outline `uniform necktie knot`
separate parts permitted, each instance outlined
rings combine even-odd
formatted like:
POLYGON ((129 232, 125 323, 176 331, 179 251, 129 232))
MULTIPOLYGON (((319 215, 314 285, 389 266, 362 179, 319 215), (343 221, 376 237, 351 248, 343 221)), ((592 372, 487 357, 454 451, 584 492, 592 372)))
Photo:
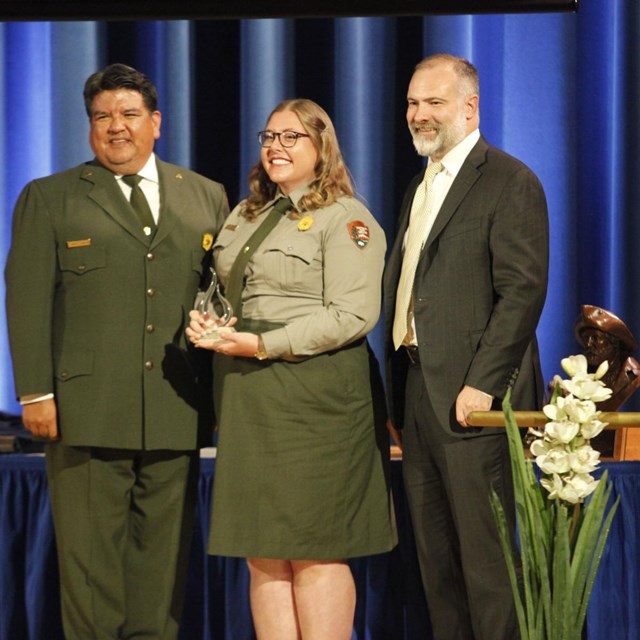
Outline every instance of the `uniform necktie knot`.
POLYGON ((284 214, 293 207, 292 200, 288 197, 281 197, 275 204, 272 211, 284 214))
POLYGON ((138 174, 131 175, 126 175, 122 176, 122 180, 129 186, 132 188, 136 187, 140 182, 143 177, 138 174))

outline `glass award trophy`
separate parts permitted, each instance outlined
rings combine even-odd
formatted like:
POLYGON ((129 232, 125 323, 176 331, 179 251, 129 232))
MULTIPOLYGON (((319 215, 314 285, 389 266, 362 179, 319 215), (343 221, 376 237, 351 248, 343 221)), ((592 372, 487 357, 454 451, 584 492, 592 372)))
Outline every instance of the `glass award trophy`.
POLYGON ((231 332, 236 330, 232 327, 227 326, 233 315, 233 310, 232 306, 229 302, 221 293, 217 275, 213 267, 209 267, 211 278, 209 285, 205 291, 199 291, 196 296, 194 305, 194 309, 208 316, 208 320, 212 322, 212 326, 206 329, 202 336, 196 342, 196 344, 203 345, 212 344, 224 339, 220 337, 220 333, 231 332))

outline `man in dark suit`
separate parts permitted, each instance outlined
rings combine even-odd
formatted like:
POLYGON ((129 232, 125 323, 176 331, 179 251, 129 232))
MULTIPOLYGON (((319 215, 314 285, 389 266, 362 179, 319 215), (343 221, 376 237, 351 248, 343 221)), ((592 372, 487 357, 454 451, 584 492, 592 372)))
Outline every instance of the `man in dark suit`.
POLYGON ((67 640, 126 638, 170 639, 177 636, 196 498, 198 448, 210 442, 212 415, 210 362, 188 347, 183 333, 200 281, 203 261, 228 209, 223 186, 188 170, 160 161, 152 152, 162 124, 155 87, 144 74, 118 63, 92 75, 85 84, 84 97, 90 124, 90 141, 95 160, 26 185, 15 207, 12 242, 6 268, 8 322, 17 393, 23 408, 23 424, 36 435, 47 438, 46 463, 59 560, 64 631, 67 640))
POLYGON ((470 411, 497 409, 508 388, 513 386, 513 404, 516 409, 535 409, 542 403, 543 390, 535 334, 546 293, 548 260, 548 226, 545 196, 537 177, 519 161, 487 144, 479 132, 479 92, 477 71, 468 61, 440 53, 419 63, 409 85, 407 119, 417 152, 429 158, 427 170, 413 179, 404 198, 395 242, 389 258, 384 280, 388 392, 394 426, 391 433, 403 443, 403 473, 432 626, 435 640, 514 640, 517 630, 511 590, 489 500, 490 488, 496 489, 513 521, 513 493, 505 432, 467 426, 470 411))

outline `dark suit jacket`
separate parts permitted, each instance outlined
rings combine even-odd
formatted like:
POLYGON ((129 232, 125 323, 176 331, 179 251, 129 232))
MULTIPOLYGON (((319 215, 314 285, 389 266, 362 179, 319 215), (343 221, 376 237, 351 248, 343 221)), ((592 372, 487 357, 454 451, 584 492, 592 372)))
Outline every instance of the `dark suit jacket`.
MULTIPOLYGON (((414 309, 423 376, 441 426, 456 433, 469 435, 479 431, 460 428, 455 418, 455 401, 463 385, 469 385, 495 396, 494 408, 498 409, 508 387, 513 385, 513 406, 517 409, 534 409, 539 407, 544 394, 535 333, 546 295, 548 264, 548 225, 546 201, 542 187, 535 175, 521 162, 488 144, 482 137, 465 160, 439 212, 418 264, 414 287, 414 309)), ((406 353, 394 351, 391 339, 397 286, 401 270, 403 237, 407 228, 413 195, 423 176, 423 172, 412 180, 403 201, 396 238, 388 261, 384 279, 386 352, 388 393, 395 425, 402 428, 404 383, 407 366, 406 353)))
POLYGON ((28 184, 18 199, 14 215, 12 243, 6 269, 8 323, 17 395, 55 392, 62 438, 67 445, 144 449, 190 450, 209 442, 212 426, 211 371, 207 356, 188 347, 184 331, 199 282, 204 255, 203 235, 217 233, 228 209, 223 186, 193 172, 158 160, 161 207, 158 229, 151 240, 144 235, 134 213, 110 171, 93 161, 28 184))

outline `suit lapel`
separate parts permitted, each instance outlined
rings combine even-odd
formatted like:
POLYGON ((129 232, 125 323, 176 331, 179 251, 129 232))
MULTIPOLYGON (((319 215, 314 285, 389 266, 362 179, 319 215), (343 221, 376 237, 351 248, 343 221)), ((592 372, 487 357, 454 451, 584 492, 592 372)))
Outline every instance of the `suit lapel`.
POLYGON ((481 176, 479 168, 485 161, 488 145, 482 136, 465 160, 448 193, 440 209, 423 249, 423 256, 427 253, 434 242, 446 226, 473 185, 481 176))
POLYGON ((183 195, 183 174, 174 166, 166 163, 156 158, 158 170, 160 191, 160 215, 157 229, 150 247, 156 246, 168 236, 181 216, 182 211, 186 205, 183 195))
POLYGON ((113 173, 100 165, 96 160, 86 164, 81 173, 80 178, 94 185, 87 196, 97 204, 109 215, 128 232, 143 244, 148 245, 148 240, 144 235, 134 213, 121 190, 117 184, 113 173))
MULTIPOLYGON (((443 203, 425 244, 418 265, 418 270, 424 274, 428 269, 437 246, 436 240, 456 212, 460 204, 468 192, 481 175, 479 168, 485 162, 488 145, 482 136, 467 157, 453 183, 443 203)), ((385 316, 388 320, 393 318, 396 294, 402 265, 404 236, 408 227, 411 207, 416 190, 424 175, 423 171, 414 177, 407 189, 401 209, 395 240, 387 262, 384 285, 385 297, 385 316)), ((384 330, 390 335, 390 322, 388 326, 384 330)))
POLYGON ((117 184, 113 173, 103 167, 96 161, 88 162, 83 170, 80 177, 93 185, 88 196, 133 236, 144 245, 152 247, 156 246, 170 234, 186 204, 183 197, 183 176, 175 167, 157 159, 160 194, 160 214, 158 226, 150 245, 147 237, 143 234, 135 215, 121 190, 117 184))

